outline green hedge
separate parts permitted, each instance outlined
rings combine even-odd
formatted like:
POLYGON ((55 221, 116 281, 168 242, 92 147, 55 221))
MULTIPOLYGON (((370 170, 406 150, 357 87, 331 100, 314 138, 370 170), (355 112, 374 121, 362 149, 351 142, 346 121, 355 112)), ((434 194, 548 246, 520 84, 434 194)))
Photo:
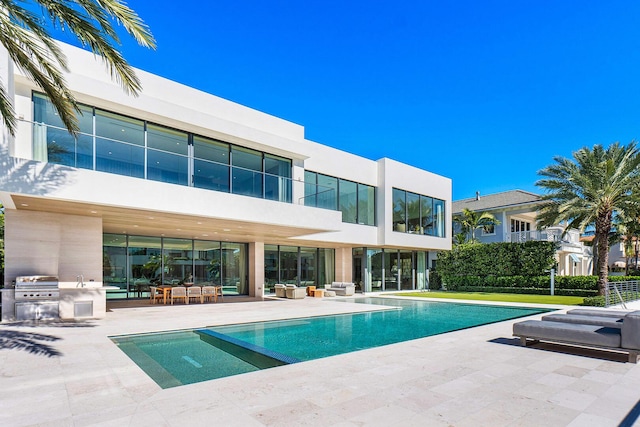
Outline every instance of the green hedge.
MULTIPOLYGON (((446 289, 452 291, 471 291, 482 292, 550 294, 550 279, 548 275, 535 277, 513 276, 504 277, 492 276, 481 277, 477 276, 458 276, 448 277, 446 282, 446 289)), ((554 294, 566 296, 582 296, 589 297, 597 295, 597 276, 556 276, 554 282, 554 294)), ((609 281, 640 280, 639 276, 610 276, 609 281)))
POLYGON ((453 276, 495 276, 499 277, 519 275, 524 276, 543 276, 554 264, 555 242, 531 241, 523 243, 513 243, 505 242, 486 244, 470 244, 458 245, 450 251, 438 252, 437 268, 443 280, 453 276))

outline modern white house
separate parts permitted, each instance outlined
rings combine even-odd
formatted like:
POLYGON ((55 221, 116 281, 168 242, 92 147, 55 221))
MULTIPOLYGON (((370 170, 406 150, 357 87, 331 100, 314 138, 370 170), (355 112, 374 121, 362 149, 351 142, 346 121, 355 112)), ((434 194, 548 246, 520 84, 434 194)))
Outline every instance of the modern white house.
POLYGON ((500 224, 487 228, 476 230, 476 239, 483 243, 506 242, 547 241, 553 241, 557 243, 556 258, 558 275, 587 275, 591 273, 593 259, 591 249, 580 241, 580 231, 574 229, 566 230, 561 224, 543 229, 538 229, 536 223, 538 210, 542 200, 540 195, 520 190, 509 191, 481 196, 479 192, 474 197, 453 202, 452 215, 460 215, 465 208, 478 213, 487 212, 494 215, 500 224))
POLYGON ((222 285, 226 295, 264 296, 271 293, 275 283, 322 286, 333 281, 355 282, 362 292, 425 288, 435 251, 451 249, 451 179, 386 158, 371 160, 305 139, 304 127, 139 70, 143 90, 138 98, 125 95, 92 53, 61 43, 70 65, 65 80, 81 105, 80 132, 76 137, 66 132, 53 106, 36 85, 11 64, 5 52, 0 52, 0 78, 12 93, 19 124, 15 139, 4 130, 0 151, 0 199, 6 210, 5 290, 2 301, 2 319, 15 318, 13 283, 19 276, 48 275, 59 279, 61 318, 105 316, 105 299, 147 298, 149 284, 189 282, 222 285), (78 302, 92 303, 77 311, 78 302))

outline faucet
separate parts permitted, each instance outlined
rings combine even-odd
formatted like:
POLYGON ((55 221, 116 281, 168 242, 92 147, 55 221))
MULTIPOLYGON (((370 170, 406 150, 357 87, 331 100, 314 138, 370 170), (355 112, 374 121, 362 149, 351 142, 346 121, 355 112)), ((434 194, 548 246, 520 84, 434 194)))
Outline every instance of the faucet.
POLYGON ((77 287, 85 287, 83 274, 81 274, 77 276, 77 287))

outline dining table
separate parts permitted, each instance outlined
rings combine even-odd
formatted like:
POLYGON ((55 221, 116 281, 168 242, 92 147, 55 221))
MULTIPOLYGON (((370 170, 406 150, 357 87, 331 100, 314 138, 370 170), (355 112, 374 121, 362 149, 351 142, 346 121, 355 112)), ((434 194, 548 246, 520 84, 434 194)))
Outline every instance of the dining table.
POLYGON ((169 285, 161 285, 156 288, 161 291, 162 291, 163 295, 163 304, 167 305, 167 298, 170 293, 173 286, 169 285))

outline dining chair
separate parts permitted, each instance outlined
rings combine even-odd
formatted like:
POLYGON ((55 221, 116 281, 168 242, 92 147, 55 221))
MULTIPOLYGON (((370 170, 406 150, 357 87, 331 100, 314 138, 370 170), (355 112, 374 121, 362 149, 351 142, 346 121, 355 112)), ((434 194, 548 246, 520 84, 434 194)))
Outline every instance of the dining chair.
POLYGON ((157 300, 163 300, 163 293, 159 292, 158 288, 154 286, 150 286, 149 288, 150 292, 150 303, 155 304, 157 300))
POLYGON ((215 290, 215 286, 203 286, 201 292, 203 301, 207 300, 208 301, 214 300, 216 299, 215 290))
POLYGON ((222 286, 215 286, 214 297, 214 302, 217 302, 218 295, 222 300, 224 300, 223 295, 223 291, 222 286))
POLYGON ((189 302, 189 300, 187 296, 186 289, 187 288, 183 287, 177 286, 179 287, 173 287, 171 290, 171 303, 173 306, 174 299, 183 299, 187 305, 189 302))
POLYGON ((193 298, 195 298, 201 302, 199 303, 203 303, 202 287, 198 286, 190 286, 187 290, 187 294, 189 301, 193 298))

